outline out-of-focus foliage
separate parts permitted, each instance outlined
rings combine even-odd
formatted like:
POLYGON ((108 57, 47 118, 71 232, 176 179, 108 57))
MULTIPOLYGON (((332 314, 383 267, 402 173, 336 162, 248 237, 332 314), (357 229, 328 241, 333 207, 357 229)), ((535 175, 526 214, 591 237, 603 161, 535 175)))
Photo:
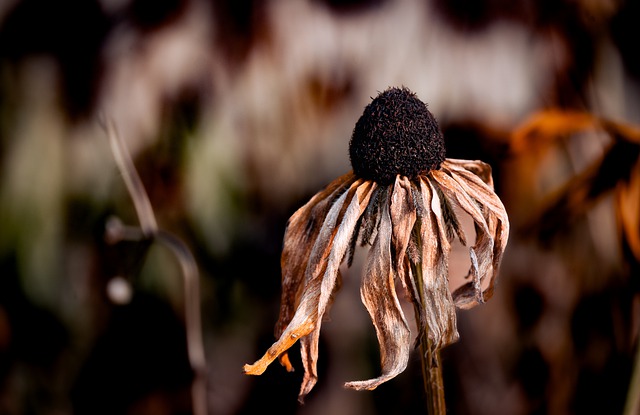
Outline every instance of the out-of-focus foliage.
MULTIPOLYGON (((444 131, 449 157, 480 159, 492 165, 497 190, 511 218, 512 233, 494 298, 484 306, 458 314, 461 341, 443 351, 447 404, 455 414, 620 413, 625 401, 638 334, 640 268, 638 127, 640 123, 640 66, 637 53, 640 7, 631 1, 268 0, 9 0, 0 2, 0 413, 14 414, 85 413, 190 414, 192 373, 187 359, 180 270, 171 253, 159 246, 127 241, 110 246, 104 239, 105 225, 112 215, 134 225, 137 217, 98 120, 112 118, 133 157, 161 227, 182 238, 193 252, 201 274, 203 325, 207 356, 209 410, 215 414, 241 414, 261 411, 298 414, 415 413, 424 408, 418 355, 401 376, 369 393, 343 390, 342 382, 379 373, 375 333, 357 295, 363 254, 357 254, 321 335, 319 382, 302 407, 295 401, 302 374, 274 366, 259 378, 245 377, 240 369, 272 343, 280 295, 280 256, 286 219, 309 197, 350 168, 346 148, 356 120, 371 97, 390 86, 406 85, 428 104, 444 131), (112 295, 115 282, 128 282, 133 293, 128 303, 112 295)), ((454 248, 450 284, 457 285, 469 266, 463 250, 454 248)))

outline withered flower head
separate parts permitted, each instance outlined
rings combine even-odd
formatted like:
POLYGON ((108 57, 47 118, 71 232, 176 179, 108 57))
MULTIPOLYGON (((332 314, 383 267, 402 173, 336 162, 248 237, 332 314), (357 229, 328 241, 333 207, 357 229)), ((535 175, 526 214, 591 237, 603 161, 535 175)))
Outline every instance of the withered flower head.
POLYGON ((372 319, 380 346, 382 374, 374 379, 345 383, 347 387, 359 390, 370 390, 396 376, 406 368, 412 344, 410 328, 402 310, 396 290, 397 280, 408 293, 418 313, 418 330, 426 332, 434 350, 458 340, 455 307, 470 308, 492 297, 499 264, 508 239, 509 223, 503 204, 494 192, 490 166, 480 161, 445 159, 444 141, 436 121, 425 105, 407 88, 392 88, 383 92, 368 105, 355 127, 349 148, 353 171, 335 180, 291 216, 285 233, 282 257, 282 296, 280 316, 275 329, 277 340, 260 360, 244 367, 245 374, 260 375, 276 357, 289 371, 293 370, 286 351, 299 339, 305 373, 300 392, 300 399, 310 392, 317 379, 318 344, 321 324, 340 279, 339 266, 346 260, 350 266, 356 244, 370 247, 361 286, 361 298, 372 319), (451 294, 448 283, 448 259, 451 241, 456 237, 466 246, 467 239, 458 215, 465 211, 475 223, 475 243, 469 248, 471 264, 466 283, 451 294))

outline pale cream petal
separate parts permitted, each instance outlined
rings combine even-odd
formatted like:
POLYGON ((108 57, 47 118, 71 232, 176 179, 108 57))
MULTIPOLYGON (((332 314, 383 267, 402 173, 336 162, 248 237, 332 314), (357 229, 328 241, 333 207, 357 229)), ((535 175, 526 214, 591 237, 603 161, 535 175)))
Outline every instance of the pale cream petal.
POLYGON ((392 228, 388 204, 382 204, 381 219, 377 235, 367 259, 366 271, 361 284, 361 298, 372 319, 380 346, 382 375, 371 380, 347 382, 344 386, 358 390, 371 390, 402 372, 406 367, 410 352, 411 343, 409 326, 402 311, 399 300, 396 293, 391 253, 392 228))

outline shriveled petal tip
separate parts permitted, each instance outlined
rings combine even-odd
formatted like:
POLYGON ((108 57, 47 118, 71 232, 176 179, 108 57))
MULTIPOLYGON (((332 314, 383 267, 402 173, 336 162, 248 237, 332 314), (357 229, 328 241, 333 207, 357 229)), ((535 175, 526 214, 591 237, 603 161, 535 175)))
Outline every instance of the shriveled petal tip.
MULTIPOLYGON (((314 329, 315 324, 311 318, 308 318, 303 321, 294 325, 293 327, 289 327, 282 335, 267 351, 260 359, 253 364, 245 364, 243 367, 243 372, 248 375, 262 375, 266 369, 276 358, 280 357, 298 340, 309 333, 314 329)), ((287 355, 280 362, 283 363, 289 372, 293 370, 287 355)), ((305 317, 301 316, 297 317, 301 319, 305 317)), ((295 322, 295 317, 292 321, 295 322)))
POLYGON ((310 255, 328 212, 339 195, 343 193, 345 189, 350 187, 356 179, 352 171, 331 182, 326 188, 319 192, 306 204, 295 212, 288 221, 283 243, 283 250, 281 259, 282 277, 282 287, 280 315, 275 328, 276 337, 280 336, 293 317, 305 284, 305 273, 310 255))
POLYGON ((407 366, 411 347, 410 330, 399 302, 395 288, 395 273, 392 266, 391 246, 392 242, 392 229, 389 204, 383 204, 378 233, 367 259, 367 266, 361 285, 361 298, 372 319, 380 347, 380 352, 382 375, 370 380, 347 382, 346 387, 358 390, 371 390, 401 373, 407 366))
POLYGON ((283 365, 287 371, 288 372, 294 372, 294 369, 292 364, 291 363, 287 352, 285 352, 278 357, 279 361, 282 367, 283 365))
MULTIPOLYGON (((286 352, 296 341, 301 340, 301 355, 305 372, 300 394, 300 400, 312 389, 316 382, 317 376, 316 364, 318 356, 318 340, 322 319, 331 301, 339 276, 339 268, 344 259, 348 247, 359 218, 367 205, 375 184, 359 180, 351 182, 348 189, 331 202, 330 207, 322 218, 322 225, 317 232, 312 248, 303 261, 305 265, 304 278, 296 277, 295 285, 300 285, 301 293, 293 298, 284 295, 283 301, 294 301, 298 303, 292 317, 288 317, 289 310, 282 314, 278 325, 287 323, 279 338, 269 349, 264 356, 253 364, 244 366, 244 374, 261 375, 276 358, 280 357, 280 362, 289 370, 293 369, 286 352)), ((310 218, 315 217, 311 213, 310 218)))
POLYGON ((344 387, 360 391, 367 390, 373 390, 382 384, 392 379, 404 370, 404 368, 396 373, 392 373, 386 374, 376 378, 362 381, 352 381, 344 383, 344 387))
POLYGON ((458 206, 473 218, 477 232, 475 244, 470 248, 471 268, 468 276, 472 279, 453 293, 453 298, 457 307, 467 309, 487 300, 492 296, 500 262, 506 246, 509 234, 509 223, 506 211, 502 203, 493 190, 493 181, 490 174, 490 167, 484 163, 480 162, 448 159, 442 166, 442 170, 432 172, 431 177, 438 184, 448 200, 455 202, 458 206), (488 283, 484 289, 482 287, 488 278, 488 283))

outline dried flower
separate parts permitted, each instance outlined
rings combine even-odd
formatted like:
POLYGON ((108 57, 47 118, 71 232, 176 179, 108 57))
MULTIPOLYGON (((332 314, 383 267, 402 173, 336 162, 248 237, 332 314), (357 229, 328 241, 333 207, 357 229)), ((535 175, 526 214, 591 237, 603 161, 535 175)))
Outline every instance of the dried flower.
POLYGON ((425 104, 406 88, 391 88, 378 95, 365 109, 354 130, 349 149, 353 171, 335 180, 292 215, 288 223, 281 260, 283 289, 280 315, 275 332, 278 339, 260 360, 244 367, 245 374, 260 375, 276 357, 289 371, 293 370, 286 351, 299 339, 305 373, 300 392, 300 400, 312 389, 317 379, 318 343, 322 319, 339 284, 339 266, 346 260, 350 266, 356 244, 371 246, 361 287, 361 298, 372 319, 380 346, 382 374, 374 379, 345 383, 347 387, 359 390, 370 390, 396 376, 406 368, 411 348, 411 332, 396 292, 397 280, 406 289, 418 312, 418 330, 426 332, 434 350, 458 340, 455 307, 470 308, 492 296, 499 263, 507 243, 509 227, 506 211, 494 191, 490 166, 480 161, 445 159, 444 141, 436 121, 425 104), (469 248, 471 264, 466 283, 451 294, 448 283, 448 259, 451 242, 456 235, 465 246, 467 238, 458 218, 461 210, 470 215, 475 224, 476 236, 474 245, 469 248))

